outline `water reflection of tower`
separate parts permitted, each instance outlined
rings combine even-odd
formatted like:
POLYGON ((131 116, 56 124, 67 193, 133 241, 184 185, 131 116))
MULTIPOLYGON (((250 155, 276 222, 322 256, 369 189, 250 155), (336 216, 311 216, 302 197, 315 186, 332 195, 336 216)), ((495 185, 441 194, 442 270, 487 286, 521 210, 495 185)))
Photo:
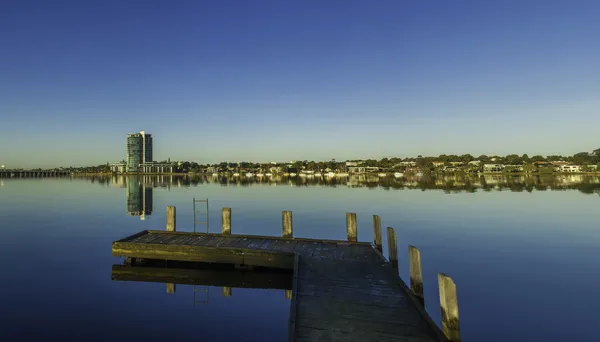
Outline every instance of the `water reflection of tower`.
POLYGON ((127 213, 131 216, 140 216, 140 220, 144 220, 147 215, 151 215, 153 206, 152 202, 153 198, 152 188, 150 184, 146 184, 145 179, 138 176, 131 176, 127 178, 127 213))

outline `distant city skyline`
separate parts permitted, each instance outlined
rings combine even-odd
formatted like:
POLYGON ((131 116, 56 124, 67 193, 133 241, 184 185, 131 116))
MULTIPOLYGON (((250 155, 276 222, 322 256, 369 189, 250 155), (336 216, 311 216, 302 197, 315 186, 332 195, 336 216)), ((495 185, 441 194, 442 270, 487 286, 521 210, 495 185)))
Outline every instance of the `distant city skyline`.
POLYGON ((528 1, 476 2, 343 1, 187 2, 174 5, 170 2, 68 1, 60 3, 40 2, 34 6, 18 1, 3 4, 0 16, 0 161, 7 168, 24 167, 85 166, 123 160, 123 135, 143 129, 160 138, 153 151, 154 160, 190 160, 205 164, 226 161, 342 160, 448 154, 572 154, 600 147, 600 70, 598 41, 600 1, 528 1))

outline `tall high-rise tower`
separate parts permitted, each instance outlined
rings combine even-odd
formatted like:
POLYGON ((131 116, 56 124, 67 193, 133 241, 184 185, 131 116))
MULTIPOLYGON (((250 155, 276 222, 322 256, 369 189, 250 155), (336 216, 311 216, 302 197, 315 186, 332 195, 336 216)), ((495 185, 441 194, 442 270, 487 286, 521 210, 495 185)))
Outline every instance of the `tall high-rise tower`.
POLYGON ((153 155, 152 138, 151 134, 148 134, 143 131, 127 135, 127 172, 138 172, 140 169, 140 165, 146 163, 151 163, 153 160, 153 155))

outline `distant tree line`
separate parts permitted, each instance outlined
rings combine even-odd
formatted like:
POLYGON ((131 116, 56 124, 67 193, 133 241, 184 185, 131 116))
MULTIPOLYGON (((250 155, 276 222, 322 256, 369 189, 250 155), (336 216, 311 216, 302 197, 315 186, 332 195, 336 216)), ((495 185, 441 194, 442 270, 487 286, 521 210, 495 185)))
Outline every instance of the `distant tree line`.
MULTIPOLYGON (((432 168, 434 162, 442 162, 447 164, 454 163, 462 163, 467 164, 472 161, 479 161, 483 164, 490 164, 488 163, 511 165, 520 165, 529 164, 537 162, 547 162, 562 161, 577 165, 600 164, 600 148, 590 153, 586 152, 577 153, 572 156, 552 155, 545 156, 539 155, 530 156, 527 154, 520 155, 516 154, 510 154, 505 156, 493 155, 486 155, 474 156, 470 154, 456 155, 422 156, 403 158, 394 157, 390 158, 358 160, 348 160, 356 162, 361 166, 372 167, 378 167, 385 170, 392 170, 405 168, 405 162, 414 162, 418 168, 432 168)), ((183 162, 178 169, 185 172, 186 170, 193 171, 209 167, 215 167, 221 169, 261 169, 266 170, 275 165, 249 162, 242 162, 238 163, 230 162, 224 162, 213 164, 202 165, 192 162, 183 162)), ((334 159, 327 161, 310 161, 306 160, 277 164, 278 166, 291 167, 295 169, 302 169, 316 171, 321 171, 326 169, 337 170, 344 170, 346 161, 340 163, 334 159)))
MULTIPOLYGON (((511 154, 503 156, 495 155, 486 155, 474 156, 470 154, 456 155, 422 156, 403 158, 394 157, 390 158, 358 160, 348 160, 358 162, 360 166, 378 167, 384 170, 400 170, 406 168, 405 162, 414 162, 418 168, 432 168, 434 162, 441 162, 448 164, 457 162, 467 164, 472 161, 479 161, 483 164, 489 163, 511 165, 522 165, 540 162, 548 162, 563 161, 577 165, 593 165, 600 164, 600 147, 592 152, 580 152, 571 156, 555 155, 544 156, 540 155, 529 156, 528 154, 511 154)), ((339 162, 333 159, 328 161, 303 160, 286 163, 257 163, 248 161, 236 162, 223 162, 211 164, 202 164, 192 161, 171 162, 174 172, 186 173, 191 172, 199 172, 211 167, 221 170, 242 170, 247 169, 256 170, 261 169, 266 171, 273 167, 281 167, 284 171, 301 169, 314 171, 335 170, 345 170, 346 161, 339 162)), ((74 172, 110 172, 110 165, 107 163, 95 166, 59 168, 62 170, 68 170, 74 172)), ((166 160, 160 163, 167 163, 166 160)))

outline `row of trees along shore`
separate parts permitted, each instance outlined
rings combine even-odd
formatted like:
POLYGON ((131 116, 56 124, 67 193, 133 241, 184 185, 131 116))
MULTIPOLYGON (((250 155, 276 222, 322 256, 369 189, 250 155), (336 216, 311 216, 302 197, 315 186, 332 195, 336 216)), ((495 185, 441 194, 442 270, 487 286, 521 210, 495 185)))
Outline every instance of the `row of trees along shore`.
MULTIPOLYGON (((405 158, 399 158, 395 157, 382 159, 350 160, 360 162, 360 166, 378 167, 385 170, 393 170, 402 168, 401 162, 415 162, 417 167, 425 169, 431 169, 434 162, 454 163, 459 162, 467 164, 472 161, 479 161, 483 164, 490 164, 521 165, 539 162, 554 162, 561 161, 576 165, 595 165, 600 164, 600 148, 590 153, 586 152, 577 153, 571 156, 555 155, 542 156, 542 155, 510 154, 505 156, 489 155, 474 156, 470 154, 457 155, 421 156, 405 158)), ((209 167, 216 167, 220 169, 260 169, 267 170, 275 165, 271 163, 239 162, 223 162, 212 164, 202 164, 192 161, 171 162, 175 172, 198 172, 209 167)), ((329 161, 310 161, 306 160, 289 163, 283 162, 276 165, 283 166, 291 165, 294 169, 319 170, 330 169, 335 170, 344 168, 346 161, 337 161, 333 159, 329 161)), ((110 163, 86 167, 67 167, 57 168, 54 170, 66 170, 74 172, 110 172, 110 163)), ((160 162, 167 163, 167 161, 160 162)))
MULTIPOLYGON (((385 170, 392 170, 402 168, 401 162, 415 162, 418 168, 432 168, 434 162, 454 163, 459 162, 467 164, 472 161, 479 161, 483 164, 490 164, 521 165, 539 162, 553 162, 560 161, 567 162, 574 165, 596 165, 600 163, 600 149, 596 149, 592 153, 584 152, 578 153, 572 156, 552 155, 546 156, 538 155, 530 156, 526 154, 521 155, 511 154, 504 156, 492 155, 490 156, 486 155, 474 156, 470 154, 458 155, 441 155, 436 157, 428 156, 420 156, 408 158, 385 158, 378 160, 374 159, 358 160, 347 160, 359 162, 360 166, 378 167, 385 170)), ((267 170, 274 165, 270 163, 236 162, 224 162, 204 165, 187 161, 176 167, 177 172, 194 172, 209 167, 215 167, 221 169, 260 169, 267 170)), ((315 170, 334 169, 343 169, 345 165, 346 161, 312 161, 304 160, 291 163, 282 163, 278 165, 287 165, 291 164, 291 167, 298 169, 315 170)))

